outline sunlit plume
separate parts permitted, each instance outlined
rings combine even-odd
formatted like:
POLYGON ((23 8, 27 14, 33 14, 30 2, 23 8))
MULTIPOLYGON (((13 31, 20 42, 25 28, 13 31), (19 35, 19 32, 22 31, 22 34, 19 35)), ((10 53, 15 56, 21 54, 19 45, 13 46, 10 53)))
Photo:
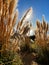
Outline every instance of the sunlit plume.
POLYGON ((31 21, 31 20, 33 16, 32 17, 33 11, 32 7, 28 9, 24 14, 21 19, 21 22, 23 19, 23 24, 22 27, 25 23, 25 21, 31 21))
POLYGON ((25 19, 26 21, 30 21, 32 18, 33 11, 32 6, 29 10, 29 11, 25 19))

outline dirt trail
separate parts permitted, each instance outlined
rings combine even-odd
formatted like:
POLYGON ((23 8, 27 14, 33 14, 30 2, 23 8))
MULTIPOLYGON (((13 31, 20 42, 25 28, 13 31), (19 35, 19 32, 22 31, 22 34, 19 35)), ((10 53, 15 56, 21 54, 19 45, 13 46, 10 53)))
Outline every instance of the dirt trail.
POLYGON ((35 62, 36 58, 36 55, 34 53, 30 53, 24 52, 26 53, 21 53, 21 57, 24 63, 24 65, 39 65, 35 62))

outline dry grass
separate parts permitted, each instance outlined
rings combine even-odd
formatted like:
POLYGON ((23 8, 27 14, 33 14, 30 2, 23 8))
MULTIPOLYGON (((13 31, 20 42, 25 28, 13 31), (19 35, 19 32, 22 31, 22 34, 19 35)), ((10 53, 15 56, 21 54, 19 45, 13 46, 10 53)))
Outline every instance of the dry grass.
MULTIPOLYGON (((8 58, 10 57, 11 62, 12 61, 16 58, 13 57, 16 55, 16 52, 22 50, 19 48, 25 47, 23 46, 27 45, 29 49, 30 46, 34 47, 30 44, 32 43, 30 39, 27 35, 27 33, 31 30, 32 26, 31 23, 25 20, 28 15, 28 13, 31 14, 29 12, 31 11, 32 13, 32 8, 29 8, 26 12, 25 14, 18 23, 18 25, 16 27, 16 32, 13 32, 14 28, 18 15, 18 11, 16 10, 15 10, 17 6, 18 0, 0 0, 0 54, 1 52, 0 56, 2 57, 3 55, 3 60, 4 58, 6 63, 6 59, 10 60, 8 58)), ((36 35, 35 41, 35 45, 33 46, 35 46, 37 42, 37 47, 39 45, 38 49, 41 50, 42 48, 42 52, 43 52, 43 48, 41 47, 46 47, 48 50, 49 52, 49 36, 47 35, 48 29, 48 22, 47 24, 44 20, 44 18, 40 24, 40 20, 39 22, 38 19, 36 23, 37 27, 35 31, 35 37, 36 35), (41 48, 41 49, 39 48, 40 46, 41 48)), ((41 53, 40 51, 39 53, 41 53)), ((45 51, 45 48, 44 49, 45 51)))
POLYGON ((48 23, 45 22, 43 18, 43 20, 41 24, 40 21, 37 20, 36 25, 37 23, 37 28, 35 32, 36 40, 36 42, 43 46, 46 46, 47 43, 49 43, 48 41, 49 39, 47 34, 48 30, 48 23))
POLYGON ((0 49, 0 53, 1 51, 5 52, 5 50, 6 50, 10 47, 10 43, 8 42, 11 36, 12 31, 17 19, 18 15, 18 11, 15 11, 16 5, 18 2, 18 0, 0 0, 0 44, 1 48, 0 49))
MULTIPOLYGON (((1 49, 0 47, 1 58, 2 56, 4 60, 6 63, 6 58, 8 60, 9 57, 11 57, 12 59, 11 61, 13 61, 13 59, 12 57, 14 57, 16 55, 16 51, 20 50, 20 46, 22 46, 21 42, 22 43, 24 43, 24 46, 26 42, 27 46, 30 41, 29 37, 26 36, 26 35, 30 29, 30 23, 27 22, 29 21, 25 21, 25 25, 22 24, 24 24, 23 20, 25 20, 25 18, 31 9, 30 7, 29 11, 28 9, 25 15, 24 14, 24 18, 23 16, 22 19, 18 24, 16 29, 17 31, 16 32, 16 36, 15 33, 14 34, 13 29, 15 25, 18 15, 18 11, 17 10, 15 12, 15 8, 16 9, 18 0, 0 0, 0 45, 1 49), (13 34, 11 37, 12 32, 13 34), (9 56, 9 53, 11 55, 9 56), (14 55, 14 56, 12 55, 13 53, 14 55), (13 37, 13 38, 12 39, 12 37, 13 37), (16 38, 15 39, 15 37, 16 37, 16 38)), ((8 62, 9 62, 10 61, 8 61, 8 62)))

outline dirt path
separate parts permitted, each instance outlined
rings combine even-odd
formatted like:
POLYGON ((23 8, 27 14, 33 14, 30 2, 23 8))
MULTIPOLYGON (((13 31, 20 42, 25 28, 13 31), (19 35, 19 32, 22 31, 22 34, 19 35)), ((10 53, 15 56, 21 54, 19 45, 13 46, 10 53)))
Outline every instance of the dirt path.
POLYGON ((21 57, 23 61, 24 65, 39 65, 35 62, 36 58, 36 55, 34 53, 30 53, 26 52, 25 53, 21 53, 21 57))

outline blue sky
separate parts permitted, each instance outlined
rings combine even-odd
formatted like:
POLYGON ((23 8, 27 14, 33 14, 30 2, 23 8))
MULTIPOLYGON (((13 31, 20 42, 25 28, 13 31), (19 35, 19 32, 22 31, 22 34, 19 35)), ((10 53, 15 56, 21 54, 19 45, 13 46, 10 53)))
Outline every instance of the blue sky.
POLYGON ((18 6, 19 14, 19 19, 25 11, 29 8, 32 7, 33 9, 33 17, 32 22, 35 23, 37 19, 42 20, 42 15, 46 16, 45 17, 45 19, 49 24, 49 0, 19 0, 18 6))

